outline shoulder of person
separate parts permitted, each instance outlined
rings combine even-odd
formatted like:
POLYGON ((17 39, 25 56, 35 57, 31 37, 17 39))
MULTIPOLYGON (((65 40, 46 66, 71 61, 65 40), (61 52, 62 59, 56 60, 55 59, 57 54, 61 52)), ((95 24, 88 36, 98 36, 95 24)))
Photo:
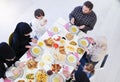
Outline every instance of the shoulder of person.
POLYGON ((75 9, 82 9, 82 6, 76 6, 75 9))

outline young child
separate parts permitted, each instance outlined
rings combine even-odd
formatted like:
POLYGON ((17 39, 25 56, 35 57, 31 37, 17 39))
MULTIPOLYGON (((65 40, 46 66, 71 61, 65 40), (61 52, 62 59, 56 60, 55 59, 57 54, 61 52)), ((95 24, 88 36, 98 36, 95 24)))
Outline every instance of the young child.
POLYGON ((34 13, 34 15, 35 19, 33 20, 32 21, 30 24, 33 30, 32 35, 34 37, 38 39, 38 38, 44 34, 46 30, 44 26, 46 25, 47 21, 44 17, 45 15, 44 11, 41 9, 36 9, 34 13))

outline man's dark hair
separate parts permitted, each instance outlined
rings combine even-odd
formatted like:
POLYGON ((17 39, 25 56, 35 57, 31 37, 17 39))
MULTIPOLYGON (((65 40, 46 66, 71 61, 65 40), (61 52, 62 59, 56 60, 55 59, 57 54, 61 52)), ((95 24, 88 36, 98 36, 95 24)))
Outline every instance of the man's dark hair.
POLYGON ((36 9, 34 13, 35 19, 37 15, 38 17, 42 16, 45 16, 45 14, 43 10, 41 9, 36 9))
POLYGON ((91 11, 93 7, 93 3, 89 2, 91 1, 86 1, 84 4, 84 6, 88 7, 91 11))

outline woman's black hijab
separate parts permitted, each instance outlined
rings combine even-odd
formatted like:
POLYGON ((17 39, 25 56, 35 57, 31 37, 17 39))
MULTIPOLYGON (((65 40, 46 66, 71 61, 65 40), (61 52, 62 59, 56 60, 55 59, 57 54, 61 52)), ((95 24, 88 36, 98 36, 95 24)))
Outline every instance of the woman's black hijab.
POLYGON ((14 51, 13 50, 6 42, 2 42, 1 44, 0 42, 0 59, 4 59, 3 60, 7 59, 11 59, 15 57, 16 56, 14 51))
POLYGON ((18 23, 14 32, 14 34, 16 34, 21 37, 24 37, 24 34, 28 34, 28 33, 32 32, 32 30, 30 26, 26 23, 25 22, 21 22, 19 23, 18 23))

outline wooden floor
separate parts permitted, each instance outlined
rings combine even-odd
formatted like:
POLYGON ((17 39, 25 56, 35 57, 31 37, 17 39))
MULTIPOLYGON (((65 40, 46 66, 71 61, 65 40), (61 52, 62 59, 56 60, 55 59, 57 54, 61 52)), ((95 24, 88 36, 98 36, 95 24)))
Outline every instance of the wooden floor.
MULTIPOLYGON (((120 73, 120 64, 119 66, 120 58, 120 36, 119 38, 120 30, 120 0, 91 0, 94 4, 94 9, 92 9, 96 12, 97 16, 97 22, 95 26, 93 31, 87 33, 91 36, 106 36, 108 40, 108 53, 109 55, 106 63, 103 69, 97 69, 95 75, 91 78, 91 82, 120 82, 120 77, 119 79, 120 73)), ((50 27, 50 26, 57 18, 62 17, 68 21, 68 14, 72 11, 74 7, 82 4, 85 0, 11 0, 0 0, 0 42, 4 42, 2 41, 8 42, 8 36, 9 36, 11 32, 13 32, 15 27, 18 22, 23 21, 28 22, 28 23, 34 18, 33 14, 34 10, 38 8, 41 8, 45 11, 46 15, 47 20, 48 18, 48 23, 47 25, 49 29, 50 27)))

